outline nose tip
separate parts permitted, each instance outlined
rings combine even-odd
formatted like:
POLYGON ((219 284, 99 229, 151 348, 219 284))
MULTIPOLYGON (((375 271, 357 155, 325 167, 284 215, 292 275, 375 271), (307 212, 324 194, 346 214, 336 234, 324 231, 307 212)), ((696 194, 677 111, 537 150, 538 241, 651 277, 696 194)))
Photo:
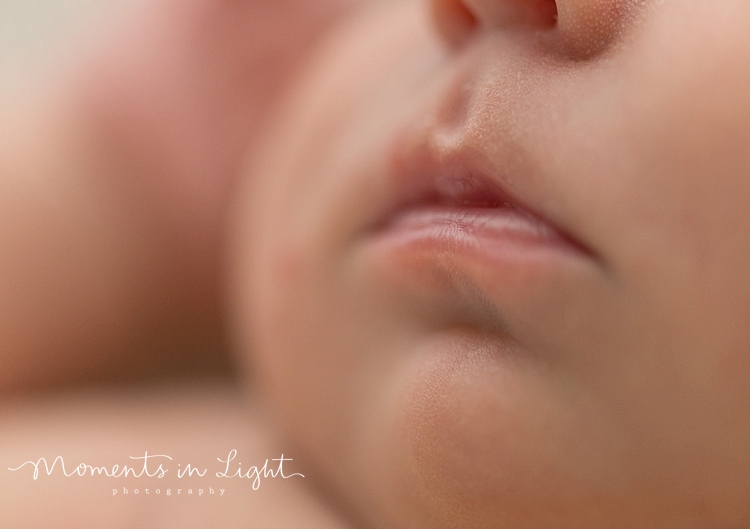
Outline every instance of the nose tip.
POLYGON ((455 46, 460 46, 476 34, 487 31, 519 30, 526 29, 549 34, 553 38, 547 39, 563 54, 576 58, 590 57, 605 49, 621 32, 627 11, 627 5, 634 0, 432 0, 431 4, 437 26, 444 38, 455 46))

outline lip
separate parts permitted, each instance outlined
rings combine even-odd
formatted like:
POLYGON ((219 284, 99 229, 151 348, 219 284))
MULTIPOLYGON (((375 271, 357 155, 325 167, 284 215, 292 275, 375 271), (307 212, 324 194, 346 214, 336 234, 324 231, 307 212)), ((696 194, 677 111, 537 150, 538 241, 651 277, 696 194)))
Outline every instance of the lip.
POLYGON ((577 246, 548 224, 529 214, 510 205, 501 205, 496 207, 458 206, 439 204, 424 204, 399 210, 382 229, 381 236, 386 236, 395 244, 405 247, 417 246, 424 250, 446 251, 478 254, 485 257, 508 258, 512 252, 518 257, 523 253, 544 253, 552 251, 568 252, 579 251, 577 246))
POLYGON ((375 228, 376 239, 396 247, 417 249, 422 253, 428 251, 471 255, 484 260, 522 260, 547 259, 553 254, 591 258, 597 257, 589 247, 554 223, 526 200, 521 200, 504 186, 500 175, 488 175, 479 158, 464 149, 439 146, 432 136, 415 143, 404 135, 399 135, 391 151, 390 206, 375 228))
POLYGON ((395 288, 405 302, 424 301, 420 307, 439 318, 453 318, 460 323, 505 334, 510 332, 511 321, 523 322, 549 299, 554 298, 597 268, 600 263, 600 257, 584 243, 548 219, 535 204, 547 204, 553 197, 533 193, 545 175, 535 176, 534 185, 521 186, 525 200, 521 200, 504 185, 506 176, 488 171, 481 156, 456 148, 446 148, 433 141, 420 141, 414 149, 400 136, 394 145, 387 183, 389 194, 382 215, 369 232, 362 254, 365 265, 379 285, 395 288))

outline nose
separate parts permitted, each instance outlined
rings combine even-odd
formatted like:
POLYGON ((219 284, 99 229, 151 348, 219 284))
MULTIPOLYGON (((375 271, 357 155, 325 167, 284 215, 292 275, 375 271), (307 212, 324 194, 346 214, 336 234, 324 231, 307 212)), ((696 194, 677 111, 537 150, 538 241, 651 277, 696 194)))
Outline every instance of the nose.
POLYGON ((476 34, 489 31, 514 30, 527 30, 550 36, 549 41, 562 52, 575 58, 584 58, 593 56, 605 49, 621 34, 633 0, 431 0, 431 5, 438 28, 444 37, 454 45, 460 46, 476 34))

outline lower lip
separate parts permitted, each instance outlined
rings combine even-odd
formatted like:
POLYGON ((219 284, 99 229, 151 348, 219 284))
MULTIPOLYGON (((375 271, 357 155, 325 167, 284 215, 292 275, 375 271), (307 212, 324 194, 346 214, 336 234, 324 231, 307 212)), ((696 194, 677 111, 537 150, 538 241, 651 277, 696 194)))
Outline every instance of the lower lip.
POLYGON ((492 260, 527 259, 541 258, 552 253, 575 254, 587 254, 585 250, 544 222, 514 207, 487 208, 442 206, 437 205, 418 207, 397 213, 375 236, 381 242, 401 248, 452 254, 468 254, 492 260))

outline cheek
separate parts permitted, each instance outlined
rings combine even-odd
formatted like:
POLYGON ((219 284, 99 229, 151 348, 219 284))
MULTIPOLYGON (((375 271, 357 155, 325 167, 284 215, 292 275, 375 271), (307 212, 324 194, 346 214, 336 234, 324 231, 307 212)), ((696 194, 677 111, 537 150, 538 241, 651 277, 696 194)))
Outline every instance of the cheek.
POLYGON ((374 298, 341 275, 347 249, 364 225, 380 184, 361 183, 379 171, 385 157, 380 152, 390 140, 390 132, 410 109, 405 103, 430 74, 443 55, 422 23, 414 25, 422 17, 414 2, 397 9, 379 9, 375 15, 362 17, 333 38, 312 63, 316 67, 300 84, 285 106, 269 141, 252 170, 257 180, 247 185, 242 197, 244 215, 235 234, 239 257, 235 259, 233 277, 243 287, 237 303, 237 328, 245 328, 239 339, 251 346, 255 373, 261 379, 276 406, 289 416, 290 426, 335 446, 333 426, 340 427, 355 405, 343 397, 364 392, 361 380, 374 378, 361 373, 370 365, 365 358, 383 358, 383 353, 374 349, 384 341, 373 335, 377 320, 367 313, 374 298))
POLYGON ((590 181, 597 183, 598 196, 590 201, 600 220, 597 235, 617 277, 623 317, 613 320, 623 332, 620 344, 609 336, 612 352, 603 363, 591 354, 589 366, 599 363, 597 378, 604 381, 601 394, 618 400, 635 426, 630 436, 640 435, 663 479, 679 479, 682 487, 746 490, 747 484, 741 469, 746 458, 747 423, 750 334, 746 316, 750 313, 750 230, 750 154, 750 55, 745 27, 750 13, 744 2, 691 2, 689 11, 682 2, 667 2, 629 51, 628 60, 618 64, 617 105, 613 105, 606 124, 591 111, 600 127, 598 150, 592 150, 590 181))
POLYGON ((340 370, 330 368, 336 365, 335 353, 338 349, 333 342, 336 336, 329 318, 332 301, 330 297, 314 295, 318 282, 309 266, 311 258, 298 248, 290 245, 269 249, 265 258, 257 263, 257 278, 254 290, 252 322, 253 362, 258 380, 277 412, 281 414, 282 423, 290 425, 292 429, 311 430, 315 422, 309 412, 311 402, 324 409, 324 403, 336 397, 336 388, 341 385, 333 383, 340 375, 340 370))

